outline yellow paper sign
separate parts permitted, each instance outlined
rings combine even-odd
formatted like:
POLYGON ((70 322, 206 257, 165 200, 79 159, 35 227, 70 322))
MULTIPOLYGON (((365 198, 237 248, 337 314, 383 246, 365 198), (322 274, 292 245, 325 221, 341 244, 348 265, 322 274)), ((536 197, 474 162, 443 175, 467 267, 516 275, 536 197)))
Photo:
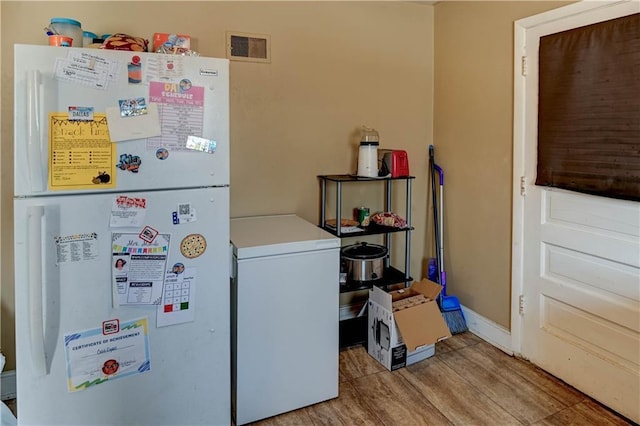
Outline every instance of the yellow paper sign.
POLYGON ((50 113, 49 118, 49 190, 72 190, 76 189, 95 190, 111 188, 115 188, 116 184, 115 162, 116 152, 116 145, 110 141, 106 114, 94 114, 94 121, 77 121, 69 120, 67 113, 50 113))

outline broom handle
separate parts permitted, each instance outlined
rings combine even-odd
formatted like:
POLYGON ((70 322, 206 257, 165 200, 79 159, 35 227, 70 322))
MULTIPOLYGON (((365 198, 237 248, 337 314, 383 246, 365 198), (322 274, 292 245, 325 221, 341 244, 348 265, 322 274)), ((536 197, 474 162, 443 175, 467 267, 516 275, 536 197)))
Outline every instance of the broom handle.
POLYGON ((439 224, 439 258, 440 266, 439 264, 440 276, 440 283, 443 287, 442 295, 446 297, 446 273, 444 267, 444 205, 443 201, 444 189, 444 173, 441 167, 434 163, 434 169, 438 172, 439 176, 440 193, 439 195, 440 201, 439 224))
MULTIPOLYGON (((440 253, 440 249, 439 245, 440 241, 439 234, 440 236, 438 213, 438 206, 435 175, 436 171, 435 164, 434 145, 429 145, 429 162, 430 168, 431 190, 433 210, 434 228, 434 235, 436 254, 436 280, 440 285, 441 270, 440 253)), ((442 292, 439 296, 439 299, 442 295, 442 292)))

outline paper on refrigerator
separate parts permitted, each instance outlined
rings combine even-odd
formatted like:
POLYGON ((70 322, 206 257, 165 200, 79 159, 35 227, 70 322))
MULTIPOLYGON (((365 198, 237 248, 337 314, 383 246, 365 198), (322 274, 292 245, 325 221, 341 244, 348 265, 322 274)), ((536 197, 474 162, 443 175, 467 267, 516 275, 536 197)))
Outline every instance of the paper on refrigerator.
POLYGON ((106 113, 111 141, 117 142, 161 136, 161 123, 158 111, 158 106, 154 103, 148 103, 146 113, 140 115, 123 117, 121 114, 121 108, 117 106, 107 107, 106 113))
POLYGON ((56 247, 56 265, 79 262, 88 261, 97 261, 99 256, 98 243, 98 234, 94 232, 87 233, 78 233, 70 235, 63 235, 55 236, 54 240, 56 247))
POLYGON ((48 119, 49 139, 48 174, 49 190, 102 190, 116 187, 116 147, 110 140, 106 116, 102 114, 93 114, 93 121, 69 120, 69 111, 50 113, 48 119))
POLYGON ((169 251, 170 234, 155 234, 153 241, 148 241, 143 233, 112 233, 112 270, 113 304, 116 309, 121 305, 156 305, 161 302, 163 285, 166 267, 166 262, 169 251))
POLYGON ((175 263, 171 269, 167 271, 164 284, 163 298, 162 302, 157 308, 157 327, 161 327, 194 321, 195 317, 194 315, 196 288, 197 268, 185 268, 182 263, 175 263))
POLYGON ((161 136, 147 139, 147 150, 155 150, 160 147, 175 151, 189 152, 193 150, 186 147, 189 136, 203 137, 205 110, 205 88, 201 86, 193 86, 188 79, 184 79, 177 83, 150 82, 149 91, 149 100, 157 105, 159 114, 162 118, 161 123, 161 136))
POLYGON ((110 220, 110 227, 140 227, 143 225, 146 214, 146 198, 136 197, 131 197, 127 195, 120 195, 113 199, 110 220))
POLYGON ((150 371, 150 356, 148 332, 148 321, 146 317, 127 321, 122 323, 117 319, 104 321, 102 327, 65 334, 64 339, 68 388, 69 392, 79 391, 115 379, 137 375, 145 372, 150 371))

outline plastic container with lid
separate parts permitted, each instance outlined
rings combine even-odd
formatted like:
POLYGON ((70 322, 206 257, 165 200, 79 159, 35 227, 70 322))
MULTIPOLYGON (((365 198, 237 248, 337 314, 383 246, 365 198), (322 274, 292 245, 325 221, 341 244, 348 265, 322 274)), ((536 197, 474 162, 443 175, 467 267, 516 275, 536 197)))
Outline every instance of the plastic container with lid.
POLYGON ((83 31, 80 22, 76 20, 68 18, 51 18, 50 27, 52 29, 57 33, 61 35, 65 35, 71 37, 73 40, 72 47, 83 47, 83 31))
POLYGON ((83 31, 83 47, 87 47, 93 44, 95 39, 98 39, 98 37, 95 33, 87 31, 83 31))

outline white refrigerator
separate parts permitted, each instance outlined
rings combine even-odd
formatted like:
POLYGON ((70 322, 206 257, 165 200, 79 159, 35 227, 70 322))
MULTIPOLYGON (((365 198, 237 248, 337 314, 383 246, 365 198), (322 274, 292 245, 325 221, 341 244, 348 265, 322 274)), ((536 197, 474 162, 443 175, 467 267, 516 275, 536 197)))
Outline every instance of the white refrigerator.
POLYGON ((18 424, 30 425, 221 425, 230 423, 229 157, 229 81, 228 60, 108 50, 15 45, 14 231, 18 424))

